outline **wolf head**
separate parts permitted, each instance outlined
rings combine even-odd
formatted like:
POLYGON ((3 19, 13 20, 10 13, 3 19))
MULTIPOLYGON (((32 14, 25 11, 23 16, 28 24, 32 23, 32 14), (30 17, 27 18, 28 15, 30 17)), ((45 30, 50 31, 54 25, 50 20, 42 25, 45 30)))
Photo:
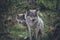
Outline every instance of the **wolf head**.
POLYGON ((25 18, 25 14, 18 14, 16 17, 16 21, 21 24, 25 26, 27 26, 26 23, 25 18))
POLYGON ((33 17, 31 16, 36 17, 37 15, 37 10, 32 9, 34 10, 31 9, 29 10, 27 10, 27 16, 29 16, 33 17))
POLYGON ((28 10, 27 11, 27 16, 28 18, 29 16, 30 20, 34 21, 37 17, 38 16, 37 11, 38 10, 32 9, 28 10))
POLYGON ((25 20, 25 15, 23 14, 18 14, 16 17, 16 21, 20 23, 23 23, 25 20))

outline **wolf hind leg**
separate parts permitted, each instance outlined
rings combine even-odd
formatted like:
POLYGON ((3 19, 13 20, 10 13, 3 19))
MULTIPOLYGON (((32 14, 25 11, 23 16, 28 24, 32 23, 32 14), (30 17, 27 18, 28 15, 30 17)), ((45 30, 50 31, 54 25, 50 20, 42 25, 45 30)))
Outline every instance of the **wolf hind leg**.
POLYGON ((43 31, 39 30, 38 35, 38 39, 41 40, 42 40, 42 32, 43 31))

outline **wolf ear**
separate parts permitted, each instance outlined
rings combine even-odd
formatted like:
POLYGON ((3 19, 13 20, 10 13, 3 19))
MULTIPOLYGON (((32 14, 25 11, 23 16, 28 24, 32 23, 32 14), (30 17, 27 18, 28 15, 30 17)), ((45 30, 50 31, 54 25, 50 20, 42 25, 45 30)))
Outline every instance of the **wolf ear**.
POLYGON ((25 21, 25 14, 23 14, 23 18, 25 21))
POLYGON ((35 11, 35 16, 39 15, 38 14, 38 10, 35 11))
POLYGON ((23 14, 23 17, 25 17, 25 14, 23 14))
POLYGON ((27 17, 29 15, 30 11, 31 10, 27 9, 27 17))

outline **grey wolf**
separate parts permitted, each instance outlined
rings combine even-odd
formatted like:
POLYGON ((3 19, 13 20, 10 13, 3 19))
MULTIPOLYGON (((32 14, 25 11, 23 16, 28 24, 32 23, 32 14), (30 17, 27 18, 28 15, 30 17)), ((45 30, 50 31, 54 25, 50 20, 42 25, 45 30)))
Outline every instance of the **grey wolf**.
POLYGON ((38 40, 39 35, 41 37, 42 37, 42 33, 44 28, 44 23, 42 19, 38 16, 37 10, 33 9, 30 9, 29 11, 28 9, 25 15, 26 23, 28 28, 30 39, 31 40, 32 40, 32 35, 35 35, 36 40, 38 40))
POLYGON ((28 11, 24 14, 18 14, 16 19, 18 22, 19 23, 20 23, 27 27, 27 28, 29 32, 29 36, 30 40, 32 40, 32 36, 35 35, 33 36, 37 39, 35 40, 39 40, 38 39, 39 36, 41 39, 44 28, 44 23, 42 19, 38 16, 37 10, 33 9, 29 9, 31 10, 26 10, 28 11))
POLYGON ((22 14, 17 14, 16 17, 16 21, 21 24, 25 26, 27 26, 26 23, 25 18, 25 14, 20 13, 22 14))

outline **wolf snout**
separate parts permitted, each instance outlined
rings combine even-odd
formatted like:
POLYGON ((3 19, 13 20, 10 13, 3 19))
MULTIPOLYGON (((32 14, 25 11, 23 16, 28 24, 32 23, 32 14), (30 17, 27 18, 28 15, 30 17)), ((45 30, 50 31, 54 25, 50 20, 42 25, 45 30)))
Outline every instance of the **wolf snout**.
POLYGON ((31 20, 34 21, 35 21, 35 19, 31 20))

